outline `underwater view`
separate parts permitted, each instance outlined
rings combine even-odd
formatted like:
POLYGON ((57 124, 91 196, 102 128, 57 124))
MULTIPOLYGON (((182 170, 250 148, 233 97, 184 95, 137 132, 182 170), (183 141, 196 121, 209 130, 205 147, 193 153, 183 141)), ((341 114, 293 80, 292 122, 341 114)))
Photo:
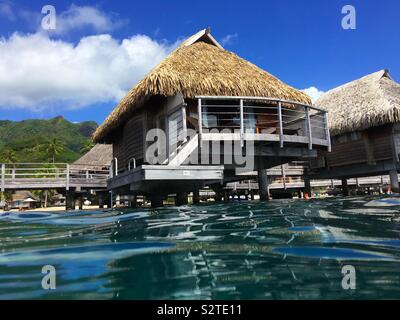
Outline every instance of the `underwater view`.
POLYGON ((29 212, 0 214, 0 299, 396 299, 400 297, 400 214, 400 202, 391 198, 358 197, 308 201, 296 200, 275 200, 267 203, 253 202, 238 202, 152 209, 134 209, 67 213, 29 212), (56 290, 42 289, 42 268, 45 264, 54 266, 56 273, 56 290), (353 266, 356 271, 356 290, 345 290, 342 285, 342 268, 346 265, 353 266))

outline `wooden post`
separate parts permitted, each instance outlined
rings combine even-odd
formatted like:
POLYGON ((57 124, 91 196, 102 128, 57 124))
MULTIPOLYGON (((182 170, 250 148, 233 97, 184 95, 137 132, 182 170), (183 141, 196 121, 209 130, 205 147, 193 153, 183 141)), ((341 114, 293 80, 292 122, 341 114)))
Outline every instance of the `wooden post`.
POLYGON ((214 201, 217 202, 221 202, 222 200, 222 195, 220 190, 214 190, 215 195, 214 197, 214 201))
POLYGON ((137 206, 137 196, 135 195, 133 195, 130 200, 130 207, 132 208, 136 208, 137 206))
POLYGON ((279 130, 280 144, 280 148, 283 148, 284 146, 284 141, 283 128, 282 111, 282 107, 281 102, 278 102, 278 110, 279 126, 279 130))
POLYGON ((310 178, 306 177, 304 179, 304 195, 305 199, 307 194, 310 199, 312 196, 312 189, 311 182, 310 178))
POLYGON ((66 210, 75 210, 75 194, 74 190, 68 190, 66 193, 66 210))
POLYGON ((78 202, 79 210, 83 210, 83 195, 81 192, 78 197, 78 202))
POLYGON ((199 189, 197 189, 193 191, 193 204, 199 204, 200 202, 200 194, 199 189))
POLYGON ((4 192, 5 190, 5 164, 2 164, 1 167, 1 191, 4 192))
POLYGON ((258 172, 258 181, 259 189, 260 201, 269 201, 270 197, 269 192, 268 179, 267 170, 265 169, 259 169, 258 172))
POLYGON ((184 103, 182 106, 182 107, 183 129, 183 135, 182 139, 185 141, 187 141, 187 120, 186 107, 184 103))
POLYGON ((163 197, 158 195, 151 195, 150 197, 151 207, 154 208, 163 207, 163 197))
POLYGON ((188 193, 186 192, 180 192, 176 194, 176 200, 175 198, 176 206, 188 205, 188 193))
POLYGON ((309 110, 307 106, 305 106, 306 122, 307 129, 309 141, 309 150, 312 150, 312 133, 311 122, 309 112, 309 110))
POLYGON ((329 119, 328 112, 325 112, 325 125, 326 135, 328 142, 328 152, 331 152, 332 150, 330 134, 329 127, 329 119))
POLYGON ((349 196, 349 190, 348 183, 346 178, 343 178, 342 181, 342 195, 345 197, 349 196))
POLYGON ((229 202, 229 200, 230 194, 228 190, 224 190, 223 195, 224 193, 224 202, 229 202))
POLYGON ((240 132, 241 146, 243 149, 244 145, 244 118, 243 103, 243 99, 240 99, 240 132))
POLYGON ((104 194, 100 193, 99 192, 98 197, 99 208, 102 209, 104 208, 104 194))
POLYGON ((66 166, 66 190, 68 191, 70 187, 70 167, 68 163, 66 166))
POLYGON ((392 192, 397 193, 399 193, 399 185, 398 174, 397 170, 392 170, 389 172, 390 178, 390 183, 392 192))
POLYGON ((281 165, 281 170, 283 182, 284 190, 287 190, 286 181, 286 174, 285 170, 284 165, 281 165))
POLYGON ((114 199, 113 199, 114 197, 112 189, 109 193, 109 197, 107 203, 107 208, 112 209, 114 204, 114 199))
POLYGON ((202 114, 202 99, 198 99, 198 116, 199 138, 199 146, 202 147, 202 114))

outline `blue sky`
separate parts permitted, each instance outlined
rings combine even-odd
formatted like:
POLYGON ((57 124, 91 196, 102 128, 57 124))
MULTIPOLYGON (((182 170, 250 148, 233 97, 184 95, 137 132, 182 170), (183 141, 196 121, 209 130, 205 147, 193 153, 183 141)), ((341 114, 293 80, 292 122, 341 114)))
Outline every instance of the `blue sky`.
POLYGON ((22 120, 28 118, 48 118, 61 115, 72 121, 96 120, 100 124, 127 90, 131 87, 185 38, 201 29, 210 26, 214 37, 228 49, 268 71, 287 83, 299 89, 315 87, 321 92, 387 67, 395 80, 400 81, 400 0, 358 0, 338 1, 305 0, 229 1, 128 1, 124 0, 102 1, 20 1, 0 0, 0 69, 4 73, 0 77, 0 119, 22 120), (57 10, 57 28, 55 32, 41 31, 42 7, 50 2, 57 10), (352 4, 356 10, 357 30, 345 30, 340 26, 344 15, 340 12, 345 4, 352 4))

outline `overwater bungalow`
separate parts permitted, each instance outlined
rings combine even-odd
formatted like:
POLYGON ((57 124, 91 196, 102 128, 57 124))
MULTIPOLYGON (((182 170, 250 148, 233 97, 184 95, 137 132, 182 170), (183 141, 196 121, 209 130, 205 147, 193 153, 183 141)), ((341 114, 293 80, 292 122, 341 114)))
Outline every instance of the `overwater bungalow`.
POLYGON ((312 179, 327 178, 342 179, 344 194, 348 194, 347 185, 347 178, 363 177, 390 174, 392 191, 399 192, 398 172, 400 168, 399 158, 400 146, 400 85, 393 80, 387 70, 382 70, 329 91, 318 99, 317 104, 329 112, 329 122, 332 144, 332 152, 321 154, 317 161, 313 163, 311 174, 312 179))
POLYGON ((258 169, 262 200, 267 198, 267 176, 264 170, 294 160, 316 158, 318 150, 328 150, 330 146, 326 112, 313 106, 309 97, 251 63, 224 49, 211 34, 208 28, 192 36, 184 42, 142 80, 132 88, 94 134, 93 138, 96 143, 108 143, 113 145, 113 162, 112 177, 108 183, 108 188, 120 194, 148 194, 154 206, 162 205, 162 199, 168 194, 177 193, 178 204, 186 201, 188 192, 197 192, 200 187, 211 184, 216 189, 227 181, 235 181, 237 169, 249 166, 244 159, 251 163, 250 171, 258 169), (166 133, 165 139, 147 135, 153 129, 159 129, 166 133), (157 142, 156 162, 148 158, 149 150, 157 142))

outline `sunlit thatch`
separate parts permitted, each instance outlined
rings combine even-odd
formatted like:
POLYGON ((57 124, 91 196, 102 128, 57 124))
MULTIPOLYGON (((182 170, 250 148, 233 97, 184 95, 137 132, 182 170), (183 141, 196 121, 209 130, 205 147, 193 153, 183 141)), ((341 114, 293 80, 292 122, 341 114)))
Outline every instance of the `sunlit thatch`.
POLYGON ((78 169, 84 170, 86 165, 91 170, 97 169, 100 170, 110 165, 113 157, 112 145, 108 144, 96 144, 93 148, 79 159, 72 164, 76 165, 78 169))
POLYGON ((316 105, 329 111, 329 121, 330 131, 332 135, 337 135, 353 131, 358 131, 373 127, 391 123, 395 123, 400 121, 400 85, 392 80, 387 70, 381 70, 381 71, 368 75, 362 78, 331 90, 323 95, 317 100, 316 105))
POLYGON ((132 89, 128 93, 100 127, 96 131, 93 136, 95 142, 100 142, 114 129, 123 123, 131 115, 132 111, 142 106, 145 100, 154 95, 172 96, 181 92, 184 98, 193 98, 200 95, 221 96, 252 96, 277 98, 295 101, 302 103, 310 104, 311 102, 307 95, 287 85, 270 74, 236 55, 211 43, 207 43, 201 40, 189 45, 185 42, 162 62, 132 89))

